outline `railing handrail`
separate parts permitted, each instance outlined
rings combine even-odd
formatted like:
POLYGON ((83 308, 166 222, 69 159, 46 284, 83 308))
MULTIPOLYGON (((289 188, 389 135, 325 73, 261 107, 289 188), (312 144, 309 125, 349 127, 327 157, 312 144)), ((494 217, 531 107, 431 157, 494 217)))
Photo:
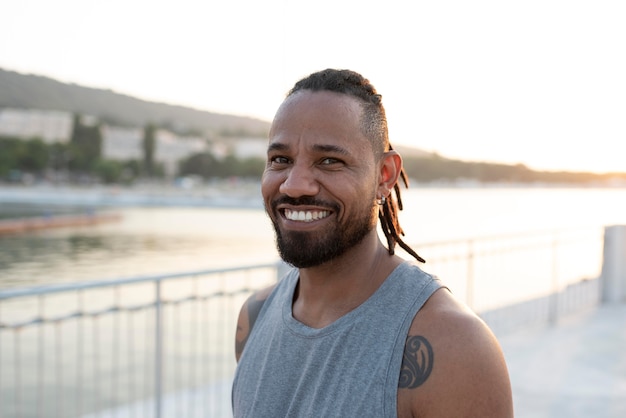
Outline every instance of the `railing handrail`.
POLYGON ((599 226, 590 225, 584 226, 565 228, 567 227, 560 228, 535 230, 516 232, 512 232, 504 234, 492 234, 480 235, 464 238, 459 238, 437 241, 417 242, 414 246, 432 246, 432 247, 472 242, 488 241, 536 236, 543 236, 553 234, 569 232, 573 232, 590 229, 596 229, 600 228, 599 226))
POLYGON ((0 300, 10 299, 19 297, 34 296, 71 291, 82 290, 130 284, 134 284, 146 282, 160 282, 166 280, 189 277, 228 273, 232 272, 259 269, 268 268, 276 268, 281 262, 279 261, 269 263, 255 264, 233 267, 186 271, 182 272, 153 275, 149 275, 97 280, 92 281, 63 283, 31 287, 19 288, 4 290, 0 291, 0 300))

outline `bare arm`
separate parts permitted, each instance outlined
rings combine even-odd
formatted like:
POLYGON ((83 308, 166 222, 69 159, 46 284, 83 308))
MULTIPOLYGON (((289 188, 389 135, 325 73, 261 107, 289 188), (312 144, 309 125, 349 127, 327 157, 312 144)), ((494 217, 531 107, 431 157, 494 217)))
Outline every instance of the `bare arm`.
POLYGON ((265 301, 275 286, 270 287, 259 291, 250 296, 243 305, 239 313, 237 324, 235 339, 235 356, 238 363, 251 331, 265 301))
POLYGON ((431 299, 413 322, 405 347, 398 393, 398 411, 400 417, 479 417, 508 418, 513 417, 512 395, 508 373, 503 354, 497 341, 484 322, 460 304, 446 291, 438 291, 431 299))

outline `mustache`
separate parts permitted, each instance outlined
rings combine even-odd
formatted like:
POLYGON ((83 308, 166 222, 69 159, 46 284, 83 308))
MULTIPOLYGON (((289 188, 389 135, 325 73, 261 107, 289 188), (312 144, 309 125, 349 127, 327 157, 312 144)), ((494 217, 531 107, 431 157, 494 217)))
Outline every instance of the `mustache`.
POLYGON ((296 198, 284 195, 284 196, 279 197, 271 202, 272 208, 275 209, 278 205, 285 204, 295 206, 311 206, 328 207, 332 208, 335 212, 339 211, 339 207, 337 204, 317 199, 311 196, 304 196, 296 198))

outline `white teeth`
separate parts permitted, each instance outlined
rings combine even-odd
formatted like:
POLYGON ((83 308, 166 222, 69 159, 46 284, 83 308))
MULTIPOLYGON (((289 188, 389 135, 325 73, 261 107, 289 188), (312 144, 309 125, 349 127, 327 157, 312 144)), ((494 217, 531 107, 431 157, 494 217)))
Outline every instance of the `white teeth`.
POLYGON ((286 218, 290 220, 299 221, 309 222, 327 217, 329 215, 329 211, 296 211, 288 209, 285 209, 284 213, 286 218))

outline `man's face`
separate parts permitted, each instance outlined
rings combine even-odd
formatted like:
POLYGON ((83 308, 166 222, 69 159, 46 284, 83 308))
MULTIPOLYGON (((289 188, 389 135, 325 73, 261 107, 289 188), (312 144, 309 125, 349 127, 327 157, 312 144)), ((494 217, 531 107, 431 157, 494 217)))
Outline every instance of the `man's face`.
POLYGON ((358 243, 371 231, 375 232, 377 209, 375 202, 378 180, 378 167, 370 143, 361 133, 359 121, 362 111, 357 100, 346 95, 330 92, 313 92, 305 90, 290 96, 278 110, 270 131, 267 164, 262 180, 262 192, 266 210, 275 228, 279 252, 285 261, 299 268, 313 267, 329 261, 341 255, 358 243))

